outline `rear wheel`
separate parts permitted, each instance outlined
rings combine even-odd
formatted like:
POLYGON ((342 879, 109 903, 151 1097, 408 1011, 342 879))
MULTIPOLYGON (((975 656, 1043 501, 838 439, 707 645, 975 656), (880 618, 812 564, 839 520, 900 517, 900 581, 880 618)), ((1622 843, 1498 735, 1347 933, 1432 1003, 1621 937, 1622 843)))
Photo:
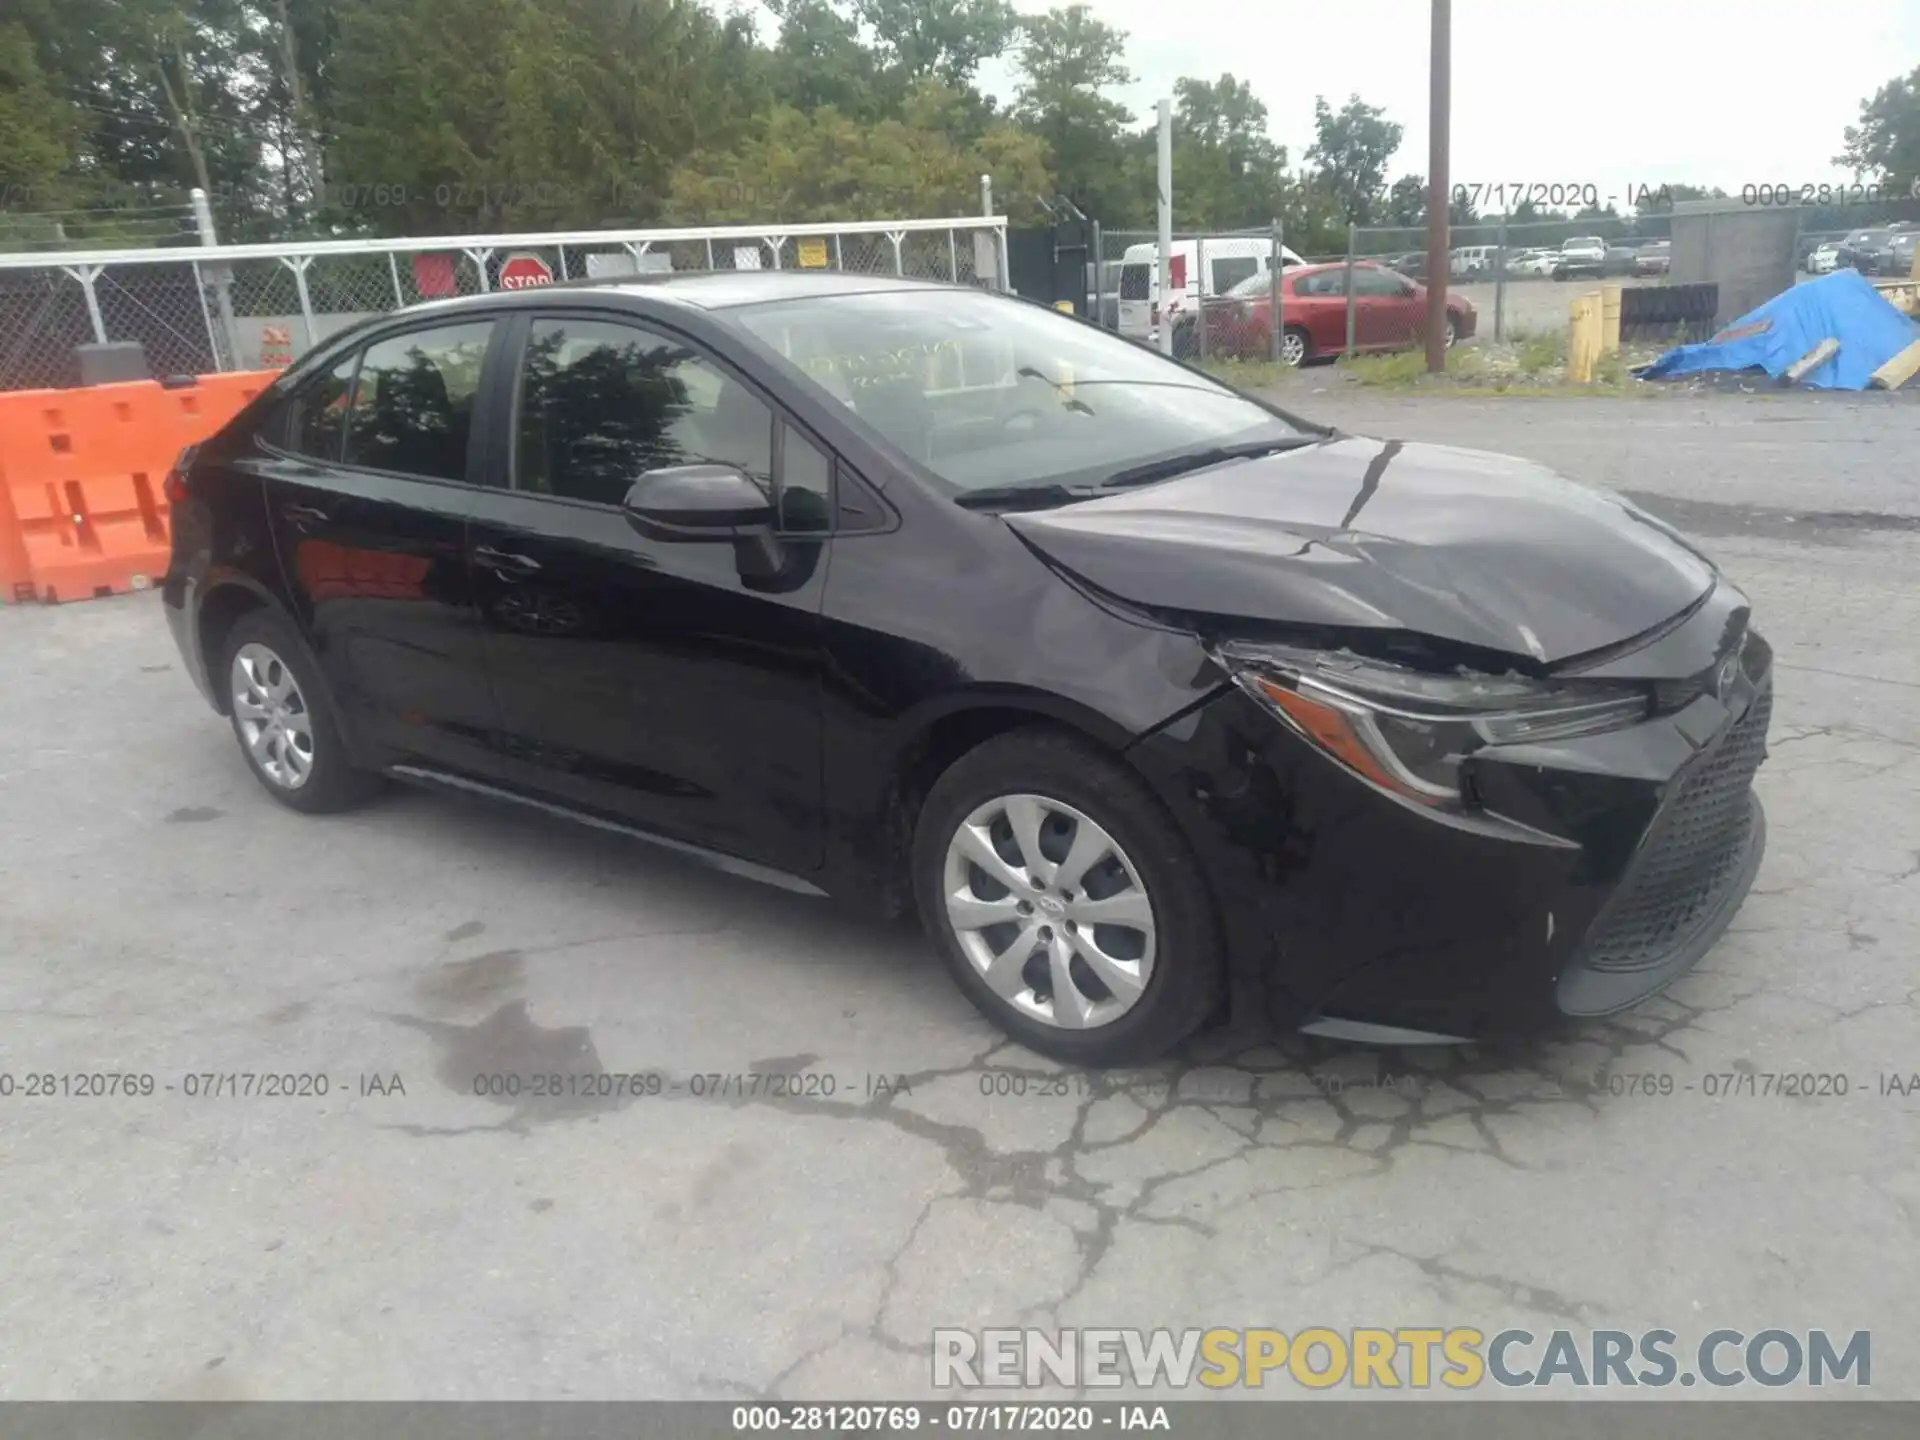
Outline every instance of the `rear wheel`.
POLYGON ((1453 348, 1457 342, 1457 323, 1450 313, 1445 319, 1444 342, 1446 348, 1453 348))
POLYGON ((1174 822, 1140 781, 1117 762, 1071 735, 1032 729, 995 738, 960 759, 936 783, 920 813, 913 846, 914 887, 921 917, 961 988, 982 1012, 1030 1049, 1074 1064, 1142 1063, 1158 1057, 1205 1022, 1219 993, 1220 945, 1206 882, 1174 822))
POLYGON ((378 788, 378 778, 352 767, 318 669, 289 625, 265 611, 254 611, 239 618, 226 637, 223 668, 231 725, 251 769, 266 791, 286 806, 309 814, 346 809, 378 788))
POLYGON ((1300 327, 1288 326, 1283 331, 1280 348, 1280 357, 1283 363, 1291 367, 1299 367, 1311 356, 1312 348, 1308 333, 1300 327))

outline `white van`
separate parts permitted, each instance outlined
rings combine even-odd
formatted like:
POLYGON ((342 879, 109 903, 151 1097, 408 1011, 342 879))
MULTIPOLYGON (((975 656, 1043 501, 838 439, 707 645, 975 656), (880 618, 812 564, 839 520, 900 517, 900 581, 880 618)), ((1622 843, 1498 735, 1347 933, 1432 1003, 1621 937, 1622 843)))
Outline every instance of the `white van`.
POLYGON ((1472 246, 1453 249, 1450 253, 1450 276, 1457 279, 1472 276, 1489 274, 1493 271, 1498 253, 1497 246, 1472 246))
MULTIPOLYGON (((1270 273, 1273 242, 1265 237, 1240 235, 1173 240, 1169 261, 1171 298, 1168 306, 1173 315, 1198 306, 1202 298, 1221 295, 1252 276, 1270 273), (1198 275, 1201 244, 1204 244, 1207 276, 1198 275)), ((1120 270, 1118 333, 1141 341, 1156 337, 1159 314, 1158 245, 1149 242, 1127 246, 1120 270)), ((1294 251, 1281 246, 1282 268, 1305 263, 1294 251)))

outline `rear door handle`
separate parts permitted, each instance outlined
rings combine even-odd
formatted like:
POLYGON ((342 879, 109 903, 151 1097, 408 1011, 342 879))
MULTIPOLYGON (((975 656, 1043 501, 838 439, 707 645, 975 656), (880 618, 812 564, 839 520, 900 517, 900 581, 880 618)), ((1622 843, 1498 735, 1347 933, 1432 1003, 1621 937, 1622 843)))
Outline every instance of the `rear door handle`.
POLYGON ((472 558, 482 565, 505 574, 528 575, 538 572, 541 568, 540 563, 532 557, 512 552, 505 552, 491 547, 481 546, 473 549, 472 558))
POLYGON ((329 519, 327 512, 316 507, 295 503, 290 503, 282 507, 282 514, 285 519, 296 526, 325 523, 329 519))

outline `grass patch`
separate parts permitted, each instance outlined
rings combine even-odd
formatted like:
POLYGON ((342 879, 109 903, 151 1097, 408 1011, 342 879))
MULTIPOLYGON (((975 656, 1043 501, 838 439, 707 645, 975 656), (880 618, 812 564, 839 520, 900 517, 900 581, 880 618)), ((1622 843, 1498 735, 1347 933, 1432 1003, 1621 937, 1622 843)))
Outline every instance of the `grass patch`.
POLYGON ((1276 360, 1210 359, 1201 367, 1208 373, 1235 387, 1247 390, 1260 390, 1272 388, 1297 372, 1293 369, 1276 360))
POLYGON ((1338 367, 1351 383, 1374 388, 1473 395, 1494 394, 1523 396, 1646 395, 1661 393, 1661 387, 1639 382, 1630 372, 1659 351, 1642 352, 1639 347, 1605 356, 1597 363, 1592 383, 1580 384, 1567 380, 1568 342, 1564 326, 1534 331, 1517 331, 1501 344, 1487 339, 1449 351, 1443 376, 1428 375, 1423 351, 1413 350, 1358 356, 1340 361, 1338 367))
POLYGON ((1446 353, 1444 376, 1428 376, 1425 350, 1413 349, 1341 357, 1335 368, 1355 384, 1373 387, 1404 388, 1439 382, 1479 383, 1487 379, 1486 358, 1472 347, 1456 347, 1446 353))

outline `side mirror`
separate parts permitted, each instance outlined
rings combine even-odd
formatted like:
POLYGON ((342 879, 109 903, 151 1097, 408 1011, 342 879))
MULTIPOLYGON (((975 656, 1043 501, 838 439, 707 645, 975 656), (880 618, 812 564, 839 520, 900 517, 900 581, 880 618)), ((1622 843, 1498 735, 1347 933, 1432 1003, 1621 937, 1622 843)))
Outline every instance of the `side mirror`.
POLYGON ((732 466, 706 463, 662 468, 645 472, 631 486, 622 505, 628 521, 642 534, 661 541, 719 541, 741 539, 773 528, 775 516, 770 497, 741 470, 732 466))
POLYGON ((627 519, 637 532, 655 540, 675 542, 732 542, 738 574, 749 582, 771 581, 781 575, 785 552, 776 534, 776 513, 769 496, 740 469, 728 465, 705 463, 649 470, 632 484, 622 505, 627 519))

